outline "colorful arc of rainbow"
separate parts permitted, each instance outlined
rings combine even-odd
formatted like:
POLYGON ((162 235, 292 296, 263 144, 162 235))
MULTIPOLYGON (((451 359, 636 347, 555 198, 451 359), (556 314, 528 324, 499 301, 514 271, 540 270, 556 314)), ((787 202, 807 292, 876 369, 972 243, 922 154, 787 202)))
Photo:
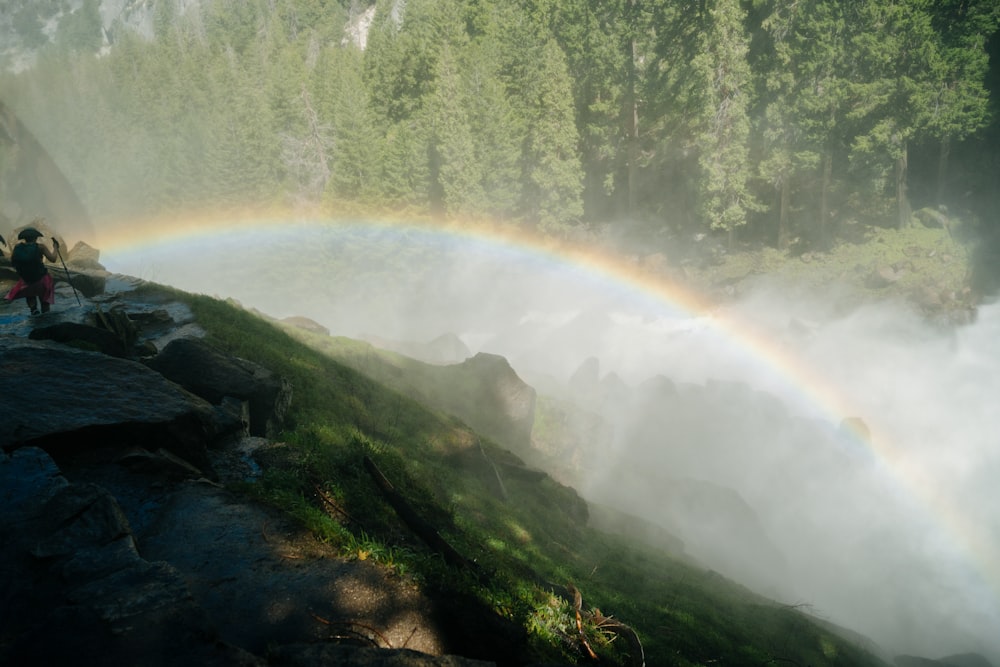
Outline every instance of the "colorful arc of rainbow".
MULTIPOLYGON (((361 226, 403 231, 417 229, 425 233, 485 244, 500 251, 524 253, 552 264, 581 270, 608 283, 650 299, 675 312, 705 319, 722 336, 770 371, 835 425, 860 414, 850 399, 790 350, 748 321, 718 313, 703 299, 629 262, 586 248, 571 246, 495 226, 449 225, 387 220, 344 220, 286 216, 206 216, 163 218, 130 223, 102 234, 98 228, 97 243, 105 258, 121 254, 141 254, 142 250, 169 243, 221 242, 229 238, 246 238, 248 234, 280 231, 296 225, 361 226)), ((865 419, 871 432, 863 433, 852 427, 857 421, 844 422, 856 445, 865 449, 903 491, 915 500, 954 544, 959 545, 970 566, 988 588, 1000 609, 1000 549, 948 498, 935 492, 936 486, 928 473, 909 462, 904 450, 894 444, 891 433, 880 432, 874 420, 865 419)))

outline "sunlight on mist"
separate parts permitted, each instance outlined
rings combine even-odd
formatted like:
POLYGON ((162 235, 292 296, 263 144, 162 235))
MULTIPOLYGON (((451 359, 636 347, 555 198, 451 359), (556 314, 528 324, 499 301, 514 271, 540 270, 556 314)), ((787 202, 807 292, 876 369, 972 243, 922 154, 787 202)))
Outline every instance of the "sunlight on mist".
POLYGON ((950 331, 931 329, 901 304, 879 303, 840 313, 824 298, 774 286, 711 312, 697 312, 629 279, 526 246, 445 231, 376 223, 315 224, 277 220, 244 228, 199 225, 110 238, 101 258, 108 269, 196 292, 235 298, 274 317, 307 316, 339 335, 425 342, 447 333, 457 334, 470 350, 504 355, 522 378, 544 393, 553 392, 604 418, 612 436, 579 445, 586 455, 572 482, 586 497, 638 515, 677 533, 695 558, 783 602, 808 605, 813 614, 862 632, 892 651, 931 654, 974 651, 999 655, 1000 601, 1000 495, 995 491, 1000 469, 994 414, 1000 387, 1000 305, 982 306, 977 323, 950 331), (588 358, 597 359, 597 376, 589 387, 569 381, 588 358), (628 390, 609 391, 611 376, 628 390))

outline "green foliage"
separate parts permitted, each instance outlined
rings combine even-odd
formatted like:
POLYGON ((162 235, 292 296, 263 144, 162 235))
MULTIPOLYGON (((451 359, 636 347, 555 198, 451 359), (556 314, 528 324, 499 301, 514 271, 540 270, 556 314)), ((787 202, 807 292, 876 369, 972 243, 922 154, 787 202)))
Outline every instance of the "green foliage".
MULTIPOLYGON (((630 626, 639 634, 648 664, 702 664, 710 660, 729 664, 766 665, 781 660, 820 665, 876 665, 878 661, 806 618, 799 610, 778 606, 722 578, 659 552, 593 531, 579 515, 580 500, 573 491, 547 478, 537 482, 509 477, 506 500, 491 494, 474 462, 482 459, 475 443, 481 442, 488 456, 499 461, 510 455, 449 418, 432 412, 343 362, 374 353, 366 344, 285 329, 216 299, 177 293, 191 305, 210 342, 232 354, 251 359, 289 379, 294 387, 290 421, 277 446, 267 449, 260 480, 239 485, 239 490, 284 509, 346 558, 375 561, 439 594, 476 599, 525 628, 532 661, 586 664, 572 598, 563 588, 570 582, 583 593, 582 630, 591 649, 611 664, 628 664, 630 647, 598 620, 607 615, 630 626), (411 534, 378 491, 363 463, 370 457, 409 504, 459 552, 476 564, 476 571, 456 571, 411 534)), ((372 360, 367 366, 377 377, 378 365, 372 360)))
POLYGON ((315 92, 320 118, 329 123, 333 144, 329 166, 330 174, 323 197, 328 201, 337 203, 352 202, 362 206, 377 204, 379 190, 378 167, 379 144, 368 92, 362 78, 363 54, 353 47, 323 49, 314 70, 312 88, 315 92))
POLYGON ((31 0, 14 0, 6 6, 11 18, 11 25, 15 32, 20 38, 23 45, 27 48, 37 48, 47 43, 48 39, 42 31, 45 21, 38 3, 31 0))
POLYGON ((578 139, 571 102, 569 73, 562 52, 554 40, 549 40, 537 52, 537 66, 528 74, 526 122, 527 130, 522 208, 535 218, 540 231, 557 235, 566 233, 582 215, 582 173, 576 148, 578 139))
POLYGON ((83 5, 60 22, 58 32, 54 40, 57 47, 72 54, 92 54, 98 50, 102 43, 102 24, 98 0, 84 0, 83 5))
POLYGON ((442 51, 438 66, 435 89, 429 100, 427 125, 431 128, 431 167, 436 185, 432 190, 432 205, 450 216, 474 213, 479 209, 484 196, 482 191, 483 173, 489 166, 477 158, 469 116, 469 104, 457 59, 452 49, 446 45, 442 51))
POLYGON ((989 1, 846 3, 835 0, 713 0, 693 4, 670 0, 523 0, 377 1, 365 48, 359 50, 344 30, 367 8, 328 0, 206 0, 198 12, 182 12, 176 0, 154 3, 152 41, 121 25, 102 26, 96 0, 87 0, 74 10, 11 0, 8 22, 39 56, 34 68, 1 76, 6 103, 41 137, 96 219, 144 216, 183 210, 320 206, 329 210, 496 219, 558 235, 575 234, 582 226, 615 225, 620 218, 651 232, 718 233, 787 246, 797 235, 830 248, 842 220, 907 223, 910 191, 920 205, 968 206, 971 200, 945 184, 978 174, 965 167, 990 150, 979 141, 998 121, 989 115, 990 40, 1000 22, 1000 9, 989 1), (911 188, 913 170, 937 187, 911 188), (108 34, 113 44, 100 58, 92 58, 108 34), (51 44, 40 28, 47 22, 56 27, 51 44))
POLYGON ((761 161, 759 165, 760 176, 775 188, 779 198, 776 205, 777 247, 786 248, 796 231, 817 238, 825 238, 827 213, 825 206, 831 185, 827 176, 819 171, 822 166, 832 166, 835 148, 840 140, 840 118, 844 113, 845 68, 848 62, 845 10, 843 3, 818 0, 790 5, 778 2, 769 7, 760 27, 769 40, 767 49, 759 57, 768 62, 757 65, 766 73, 759 82, 762 114, 759 120, 761 161))
POLYGON ((741 4, 735 0, 719 0, 711 3, 698 54, 694 58, 691 66, 698 83, 699 96, 695 143, 699 152, 700 178, 700 210, 710 229, 731 232, 746 224, 747 215, 755 206, 748 184, 750 173, 748 142, 750 127, 749 111, 751 90, 750 70, 746 57, 748 47, 741 4))

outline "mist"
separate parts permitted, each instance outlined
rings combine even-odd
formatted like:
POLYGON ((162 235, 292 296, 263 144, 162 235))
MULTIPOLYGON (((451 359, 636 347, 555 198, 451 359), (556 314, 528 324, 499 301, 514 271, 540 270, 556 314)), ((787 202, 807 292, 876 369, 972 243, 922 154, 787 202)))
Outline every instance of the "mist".
POLYGON ((768 596, 869 637, 887 655, 903 653, 934 657, 976 651, 1000 663, 1000 453, 996 404, 1000 390, 1000 303, 982 305, 974 322, 960 327, 933 327, 901 303, 851 304, 834 286, 825 294, 801 294, 788 286, 762 283, 752 293, 707 312, 690 312, 616 277, 541 252, 469 237, 397 225, 283 223, 177 241, 166 227, 147 230, 160 243, 102 253, 106 268, 195 292, 233 298, 274 317, 307 316, 339 336, 421 342, 456 333, 471 351, 502 354, 527 383, 603 419, 607 427, 580 444, 582 464, 569 481, 588 499, 629 511, 677 533, 697 561, 768 596))

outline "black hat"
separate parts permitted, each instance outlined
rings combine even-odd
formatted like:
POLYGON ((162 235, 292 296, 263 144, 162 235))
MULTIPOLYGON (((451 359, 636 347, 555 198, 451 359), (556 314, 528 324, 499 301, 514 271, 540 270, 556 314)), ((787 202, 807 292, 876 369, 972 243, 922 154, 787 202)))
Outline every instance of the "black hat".
POLYGON ((34 228, 29 227, 20 231, 18 235, 18 239, 21 240, 33 241, 40 237, 45 236, 34 228))

